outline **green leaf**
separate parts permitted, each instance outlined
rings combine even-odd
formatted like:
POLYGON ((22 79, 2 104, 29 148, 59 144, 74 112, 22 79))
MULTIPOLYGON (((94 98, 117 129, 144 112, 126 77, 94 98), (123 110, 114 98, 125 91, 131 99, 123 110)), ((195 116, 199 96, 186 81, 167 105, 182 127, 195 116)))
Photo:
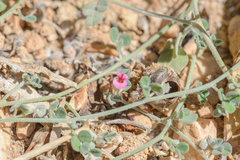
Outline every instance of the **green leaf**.
POLYGON ((22 19, 28 22, 36 22, 37 21, 37 17, 33 15, 28 15, 26 16, 22 19))
POLYGON ((223 139, 219 138, 214 138, 214 140, 210 145, 211 147, 215 149, 216 148, 220 147, 223 141, 223 139))
POLYGON ((150 86, 152 91, 156 93, 158 95, 162 95, 163 94, 163 90, 161 85, 157 83, 151 83, 150 86))
POLYGON ((21 103, 17 103, 15 104, 11 107, 9 111, 11 112, 16 111, 14 110, 20 107, 21 103))
POLYGON ((190 115, 190 110, 187 108, 183 108, 180 112, 180 116, 178 117, 182 118, 186 116, 190 115))
POLYGON ((123 41, 123 45, 126 46, 130 45, 132 39, 130 35, 130 34, 125 33, 123 34, 119 37, 119 41, 120 40, 122 39, 123 41))
POLYGON ((93 15, 91 15, 87 16, 85 23, 86 25, 90 26, 94 26, 100 23, 101 22, 103 17, 101 13, 97 11, 95 11, 93 15))
POLYGON ((89 150, 90 147, 88 142, 84 142, 81 146, 80 144, 80 150, 81 154, 87 154, 90 149, 89 150))
POLYGON ((79 132, 78 136, 80 141, 83 143, 85 142, 90 143, 92 141, 92 137, 89 131, 85 130, 84 130, 80 132, 79 132))
POLYGON ((109 5, 109 0, 98 0, 97 6, 97 10, 101 12, 104 12, 108 9, 109 5))
POLYGON ((221 89, 218 89, 218 96, 221 102, 222 100, 223 102, 224 97, 223 96, 223 92, 224 92, 223 88, 219 88, 221 89))
POLYGON ((224 42, 220 39, 218 39, 214 41, 214 45, 215 47, 220 45, 224 42))
POLYGON ((89 148, 90 150, 94 148, 95 148, 95 144, 92 142, 90 143, 89 144, 89 148))
POLYGON ((113 101, 118 102, 122 102, 122 97, 119 95, 113 95, 112 98, 113 101))
POLYGON ((122 54, 121 47, 122 49, 123 43, 123 39, 120 39, 117 43, 117 51, 121 54, 122 54))
POLYGON ((64 109, 66 108, 60 107, 58 109, 57 107, 56 116, 59 118, 66 118, 67 114, 66 110, 64 109))
POLYGON ((52 118, 57 118, 56 114, 52 111, 50 109, 49 112, 49 117, 52 118))
POLYGON ((79 140, 78 139, 78 138, 75 134, 71 139, 71 145, 72 147, 75 151, 80 152, 80 145, 81 145, 79 140))
POLYGON ((0 2, 0 12, 4 11, 6 9, 7 5, 1 1, 0 2))
POLYGON ((92 160, 92 157, 91 159, 92 154, 89 152, 87 156, 87 159, 85 160, 92 160))
POLYGON ((215 117, 218 117, 222 115, 222 111, 219 109, 215 109, 213 113, 214 118, 215 117))
POLYGON ((216 36, 215 35, 211 35, 210 38, 213 43, 216 39, 216 36))
POLYGON ((101 135, 104 137, 110 134, 109 133, 108 131, 105 132, 101 135))
POLYGON ((184 153, 188 152, 189 148, 188 144, 184 143, 185 142, 181 142, 176 146, 176 150, 177 149, 182 153, 184 153))
POLYGON ((199 145, 200 148, 204 150, 207 148, 208 144, 206 138, 202 139, 199 145))
POLYGON ((56 109, 59 104, 58 98, 57 100, 50 105, 49 111, 54 111, 56 109))
POLYGON ((206 96, 204 96, 201 92, 197 94, 198 99, 201 104, 203 104, 207 102, 207 100, 206 96))
POLYGON ((200 43, 196 43, 200 50, 203 49, 207 48, 206 47, 206 44, 202 41, 198 42, 200 43))
POLYGON ((235 112, 236 108, 234 104, 233 103, 233 102, 227 100, 223 100, 225 101, 222 101, 222 104, 223 108, 227 110, 230 114, 234 112, 235 112))
POLYGON ((131 84, 130 80, 126 79, 125 81, 127 82, 127 86, 126 86, 123 88, 121 88, 125 91, 126 91, 131 88, 132 85, 131 84))
POLYGON ((129 80, 131 76, 131 73, 129 69, 124 69, 120 72, 123 74, 126 74, 128 77, 129 80))
POLYGON ((151 79, 149 77, 145 76, 143 76, 140 80, 140 84, 142 88, 149 88, 150 82, 151 84, 151 79))
POLYGON ((180 159, 185 159, 185 157, 181 154, 180 150, 176 148, 176 150, 175 150, 178 155, 180 159))
POLYGON ((184 50, 179 48, 178 51, 178 55, 175 59, 174 56, 174 49, 164 50, 166 51, 162 52, 158 60, 158 63, 172 67, 176 73, 178 73, 187 65, 189 60, 188 56, 184 50))
POLYGON ((46 110, 46 106, 43 104, 39 104, 37 107, 37 111, 35 112, 36 116, 40 118, 44 116, 45 115, 47 111, 46 110))
POLYGON ((24 17, 22 14, 22 13, 20 9, 18 9, 18 15, 22 20, 24 17))
POLYGON ((196 121, 198 117, 198 114, 193 114, 186 116, 179 120, 183 123, 186 124, 190 124, 196 121))
POLYGON ((110 30, 110 37, 112 42, 116 43, 116 42, 118 38, 119 32, 118 28, 114 27, 113 26, 110 30))
POLYGON ((226 96, 228 100, 234 102, 235 103, 239 103, 240 101, 240 96, 237 92, 233 91, 231 91, 227 93, 226 96))
POLYGON ((223 156, 227 156, 232 153, 232 147, 229 143, 225 142, 227 143, 223 143, 222 146, 223 147, 222 154, 223 156))
POLYGON ((95 8, 96 6, 96 2, 92 1, 91 1, 85 5, 82 10, 83 15, 86 16, 93 15, 94 13, 95 8))
POLYGON ((150 95, 150 88, 142 88, 142 89, 144 96, 148 98, 150 95))
POLYGON ((163 94, 168 93, 169 93, 171 87, 170 87, 169 83, 164 83, 163 86, 162 84, 163 94))
POLYGON ((170 141, 169 144, 170 150, 174 152, 175 152, 175 149, 172 143, 172 141, 170 141))
POLYGON ((235 89, 235 87, 234 83, 229 83, 228 85, 229 89, 235 89))
POLYGON ((223 146, 222 148, 221 146, 217 148, 212 151, 213 156, 214 155, 218 155, 222 154, 223 146))
POLYGON ((202 23, 205 30, 208 30, 209 26, 207 21, 205 19, 201 18, 202 23))
POLYGON ((117 136, 117 133, 115 132, 113 132, 108 135, 109 138, 113 138, 117 136))
POLYGON ((93 155, 96 157, 100 157, 102 154, 101 150, 96 148, 92 149, 90 151, 92 154, 93 155))

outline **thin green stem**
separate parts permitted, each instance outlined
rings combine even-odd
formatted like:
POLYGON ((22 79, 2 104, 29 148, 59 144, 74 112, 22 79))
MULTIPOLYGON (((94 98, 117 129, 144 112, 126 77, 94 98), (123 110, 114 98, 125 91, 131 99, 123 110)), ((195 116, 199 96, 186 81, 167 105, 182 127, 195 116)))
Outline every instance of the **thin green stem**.
POLYGON ((7 17, 8 16, 14 13, 12 12, 21 4, 23 0, 18 0, 18 2, 17 2, 6 12, 2 15, 0 17, 0 21, 7 17))
POLYGON ((2 102, 6 101, 9 96, 11 95, 17 90, 25 85, 25 83, 23 80, 22 82, 18 84, 18 85, 5 95, 1 101, 2 102))
POLYGON ((156 17, 168 20, 175 22, 184 23, 182 24, 187 24, 191 25, 191 21, 182 19, 176 18, 169 16, 164 15, 151 12, 140 9, 127 4, 122 2, 118 0, 110 0, 110 2, 125 8, 129 9, 138 13, 144 14, 144 15, 156 17))
POLYGON ((72 106, 66 101, 65 102, 65 103, 69 109, 73 112, 76 117, 80 117, 80 116, 72 106))
POLYGON ((153 101, 181 96, 185 94, 195 93, 206 89, 211 87, 215 84, 226 78, 227 75, 232 72, 239 67, 240 67, 240 62, 239 62, 236 64, 229 70, 225 73, 220 76, 216 79, 212 81, 211 82, 196 88, 186 90, 169 94, 158 96, 153 97, 149 98, 146 98, 140 101, 121 107, 111 110, 94 114, 85 116, 68 119, 47 118, 22 118, 16 119, 14 118, 0 119, 0 123, 9 122, 26 122, 49 123, 69 123, 77 121, 95 118, 104 116, 120 112, 133 108, 142 104, 148 103, 153 101))
POLYGON ((179 43, 182 36, 182 33, 180 32, 177 37, 175 44, 175 48, 174 49, 175 51, 174 54, 175 52, 174 57, 175 59, 178 55, 178 53, 179 43))
POLYGON ((179 44, 179 47, 181 47, 184 39, 191 30, 191 28, 189 25, 184 31, 182 34, 179 44))

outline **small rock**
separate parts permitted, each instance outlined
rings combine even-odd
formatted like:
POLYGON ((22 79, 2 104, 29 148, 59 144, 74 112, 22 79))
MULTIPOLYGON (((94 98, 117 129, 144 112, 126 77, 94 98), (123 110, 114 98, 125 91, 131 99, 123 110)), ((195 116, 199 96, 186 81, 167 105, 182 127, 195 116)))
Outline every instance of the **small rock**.
POLYGON ((174 24, 174 25, 170 27, 166 33, 163 35, 169 38, 176 38, 178 35, 180 31, 180 28, 178 24, 174 24))
POLYGON ((37 51, 34 51, 33 54, 34 58, 37 59, 43 60, 47 59, 46 51, 44 48, 37 51))
POLYGON ((29 52, 33 52, 41 49, 44 48, 45 45, 43 40, 41 36, 35 32, 34 31, 30 32, 31 31, 26 31, 26 33, 24 33, 28 36, 25 38, 26 42, 26 47, 29 52))
POLYGON ((17 137, 20 139, 24 139, 30 136, 35 129, 36 127, 36 123, 22 122, 18 122, 17 125, 16 129, 17 137))
POLYGON ((213 106, 211 104, 207 103, 205 103, 204 106, 201 107, 198 111, 199 116, 202 118, 210 118, 214 115, 212 114, 213 112, 213 106))
POLYGON ((165 142, 163 142, 162 145, 162 150, 164 151, 168 151, 170 149, 167 143, 165 142))
POLYGON ((98 52, 108 55, 118 56, 119 54, 115 47, 111 45, 106 45, 102 43, 96 42, 92 42, 94 43, 86 44, 85 43, 84 47, 87 53, 88 52, 98 52))
POLYGON ((183 50, 189 55, 194 55, 197 49, 197 46, 194 40, 194 38, 192 38, 184 45, 183 50))
MULTIPOLYGON (((210 136, 214 138, 216 138, 217 134, 217 123, 216 121, 212 119, 208 119, 198 118, 198 120, 190 124, 184 124, 181 122, 176 123, 175 127, 181 131, 184 134, 194 143, 198 146, 200 142, 203 138, 208 138, 208 136, 210 136)), ((188 157, 188 159, 195 160, 202 160, 204 159, 190 144, 189 147, 189 151, 183 155, 186 157, 188 157)), ((182 142, 186 142, 187 143, 184 139, 175 132, 174 133, 173 139, 177 139, 182 142)))
POLYGON ((130 111, 127 115, 129 118, 133 118, 134 121, 142 124, 148 127, 148 128, 152 128, 152 123, 150 118, 138 112, 134 111, 130 111))

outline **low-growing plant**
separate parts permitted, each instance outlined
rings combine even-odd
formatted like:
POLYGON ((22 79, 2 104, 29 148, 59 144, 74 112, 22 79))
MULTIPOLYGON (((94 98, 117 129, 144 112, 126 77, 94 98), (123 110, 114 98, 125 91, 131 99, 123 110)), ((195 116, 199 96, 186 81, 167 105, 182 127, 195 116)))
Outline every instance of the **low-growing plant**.
MULTIPOLYGON (((221 139, 209 137, 201 141, 199 145, 201 149, 209 149, 211 146, 212 151, 206 154, 201 150, 194 143, 190 141, 188 137, 171 125, 173 120, 178 120, 186 124, 194 123, 198 119, 198 114, 190 114, 189 110, 183 106, 185 100, 188 94, 192 93, 196 93, 200 103, 206 103, 209 93, 208 89, 212 88, 217 91, 220 101, 213 113, 216 116, 225 116, 229 113, 233 113, 239 107, 240 97, 239 82, 229 74, 240 66, 240 61, 229 70, 227 69, 216 48, 222 41, 209 33, 208 28, 208 24, 206 20, 200 18, 198 7, 197 0, 192 0, 187 9, 182 12, 178 18, 163 15, 151 12, 145 11, 117 0, 98 0, 98 2, 91 1, 84 5, 82 12, 86 19, 86 25, 93 26, 99 24, 103 18, 102 12, 106 12, 110 3, 135 11, 135 12, 172 21, 149 39, 133 52, 127 56, 122 58, 119 62, 107 69, 101 73, 78 84, 76 88, 72 88, 54 95, 38 98, 14 101, 6 101, 9 96, 18 89, 27 84, 40 88, 40 78, 36 74, 31 77, 29 74, 23 74, 21 83, 10 92, 6 94, 0 103, 0 107, 12 106, 10 111, 14 113, 12 118, 0 119, 0 123, 10 122, 68 123, 72 129, 80 126, 75 122, 79 121, 83 124, 83 120, 91 119, 116 113, 133 108, 138 111, 163 123, 165 126, 161 133, 152 140, 138 148, 114 158, 115 159, 123 159, 146 148, 163 139, 169 144, 171 151, 176 152, 180 159, 185 157, 181 154, 188 152, 189 147, 185 142, 179 142, 168 137, 164 136, 168 129, 170 128, 185 139, 203 158, 208 159, 211 154, 228 156, 232 151, 231 145, 221 139), (170 87, 165 81, 160 84, 152 82, 149 76, 142 76, 140 80, 140 86, 145 97, 133 103, 128 103, 123 96, 131 87, 130 79, 131 75, 129 70, 123 70, 117 73, 113 81, 116 93, 103 93, 110 105, 114 105, 119 102, 126 105, 108 111, 80 117, 72 107, 66 102, 67 105, 76 117, 72 118, 66 119, 67 112, 64 108, 59 106, 59 99, 68 94, 108 74, 129 60, 156 40, 168 30, 175 22, 183 24, 184 30, 178 36, 175 42, 172 39, 168 40, 160 52, 162 53, 158 60, 158 64, 166 65, 172 67, 177 74, 187 65, 189 60, 185 51, 181 48, 183 40, 191 30, 194 34, 194 39, 197 46, 196 52, 192 59, 192 61, 184 91, 169 93, 170 87), (199 50, 206 48, 208 46, 219 66, 224 73, 216 79, 204 85, 199 81, 197 88, 189 89, 193 70, 199 50), (164 121, 153 115, 140 110, 136 107, 142 104, 164 99, 173 98, 181 95, 179 103, 171 116, 164 121), (35 109, 31 109, 25 104, 49 100, 56 100, 50 106, 47 113, 45 105, 38 105, 35 109), (229 83, 228 87, 233 90, 225 95, 222 88, 217 88, 215 84, 227 77, 229 83), (33 117, 41 117, 39 118, 19 118, 28 114, 33 114, 33 117), (191 19, 186 19, 186 17, 191 10, 193 14, 191 19), (24 114, 17 115, 19 108, 24 114), (49 118, 41 118, 48 113, 49 118)), ((86 156, 86 159, 91 159, 92 156, 101 157, 102 153, 101 150, 95 147, 95 141, 102 145, 113 140, 111 139, 116 136, 116 133, 110 133, 106 132, 102 135, 94 138, 90 131, 84 130, 77 134, 73 133, 71 140, 72 149, 86 156)), ((119 31, 117 27, 110 28, 110 38, 116 45, 117 51, 122 54, 122 48, 131 43, 131 36, 123 32, 119 37, 119 31)), ((18 0, 9 10, 5 12, 6 7, 4 1, 0 1, 0 12, 4 12, 0 17, 0 21, 10 15, 16 16, 28 22, 36 22, 36 17, 32 15, 23 16, 19 9, 17 14, 11 14, 23 0, 18 0)))

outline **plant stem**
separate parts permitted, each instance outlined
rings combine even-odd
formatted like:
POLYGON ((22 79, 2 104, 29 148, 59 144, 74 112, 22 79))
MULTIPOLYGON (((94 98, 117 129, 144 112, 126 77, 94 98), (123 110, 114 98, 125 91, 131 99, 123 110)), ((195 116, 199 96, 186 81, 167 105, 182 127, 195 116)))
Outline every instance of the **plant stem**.
POLYGON ((76 117, 80 117, 80 116, 72 106, 66 101, 65 102, 65 103, 69 109, 73 112, 76 117))
POLYGON ((0 119, 0 123, 9 122, 35 122, 39 123, 43 122, 50 123, 69 123, 77 121, 95 118, 105 116, 111 114, 117 113, 125 110, 133 108, 142 104, 147 103, 158 100, 170 98, 192 93, 198 92, 206 89, 211 87, 215 84, 226 78, 227 75, 232 72, 239 67, 240 67, 240 62, 239 62, 236 64, 229 70, 225 73, 220 76, 216 79, 212 81, 211 82, 196 88, 186 90, 169 94, 158 96, 153 97, 149 98, 146 98, 140 101, 121 107, 111 110, 94 114, 85 116, 68 119, 48 118, 22 118, 16 119, 14 118, 0 119))
POLYGON ((191 27, 189 25, 184 31, 182 35, 179 43, 179 47, 181 47, 184 39, 191 30, 191 27))
POLYGON ((18 85, 5 95, 1 101, 2 102, 6 101, 7 98, 13 93, 17 90, 25 85, 25 83, 23 80, 22 82, 18 84, 18 85))
POLYGON ((18 2, 17 2, 6 12, 2 15, 0 17, 0 21, 7 17, 8 16, 14 13, 12 13, 13 11, 14 10, 21 4, 23 0, 18 0, 18 2))
POLYGON ((181 23, 186 24, 187 24, 191 25, 191 21, 182 19, 176 18, 169 16, 164 15, 151 12, 140 9, 127 4, 122 2, 118 0, 110 0, 109 2, 113 3, 122 7, 129 9, 138 13, 144 14, 144 15, 156 17, 172 21, 181 23))
POLYGON ((174 57, 175 59, 178 55, 178 53, 179 43, 182 36, 181 32, 180 32, 177 37, 176 42, 175 40, 175 44, 174 51, 175 49, 174 53, 174 57))

